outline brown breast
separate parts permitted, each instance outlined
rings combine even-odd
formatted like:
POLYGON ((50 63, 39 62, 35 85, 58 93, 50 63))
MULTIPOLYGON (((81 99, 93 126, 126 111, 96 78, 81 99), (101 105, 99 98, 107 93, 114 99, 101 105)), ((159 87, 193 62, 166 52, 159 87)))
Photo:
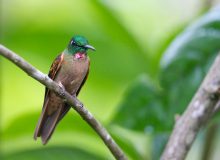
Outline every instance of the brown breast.
POLYGON ((69 93, 73 95, 76 93, 80 86, 88 71, 89 67, 89 58, 86 56, 85 56, 78 58, 71 55, 64 54, 64 60, 61 68, 58 74, 60 76, 56 76, 55 81, 59 82, 63 83, 62 84, 69 93))

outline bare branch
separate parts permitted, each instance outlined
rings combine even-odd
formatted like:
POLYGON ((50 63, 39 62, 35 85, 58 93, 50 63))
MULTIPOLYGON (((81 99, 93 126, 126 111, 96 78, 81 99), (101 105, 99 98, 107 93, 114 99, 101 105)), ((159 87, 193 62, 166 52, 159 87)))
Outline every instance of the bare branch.
POLYGON ((161 158, 163 160, 184 160, 199 130, 210 118, 213 114, 214 110, 217 111, 216 105, 219 101, 220 91, 220 68, 219 70, 220 62, 220 55, 219 53, 215 61, 205 79, 187 108, 181 117, 177 121, 174 127, 174 129, 170 137, 163 154, 161 158))
POLYGON ((30 76, 44 85, 52 91, 56 93, 61 97, 66 100, 66 102, 72 106, 80 115, 96 132, 101 138, 109 149, 115 158, 119 160, 127 160, 126 156, 125 155, 121 149, 112 138, 110 134, 107 131, 101 124, 101 123, 97 121, 94 117, 77 98, 72 96, 62 88, 55 82, 52 80, 46 75, 41 72, 35 68, 34 67, 12 51, 0 44, 0 54, 12 62, 20 68, 30 76))

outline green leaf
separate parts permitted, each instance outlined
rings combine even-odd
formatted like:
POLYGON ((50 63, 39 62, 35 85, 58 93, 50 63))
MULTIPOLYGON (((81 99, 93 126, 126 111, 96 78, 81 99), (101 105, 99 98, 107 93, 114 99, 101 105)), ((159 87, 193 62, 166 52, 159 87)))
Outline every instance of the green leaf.
POLYGON ((169 115, 172 116, 176 113, 181 113, 187 105, 197 89, 206 74, 216 55, 220 50, 220 8, 211 11, 205 15, 195 22, 190 26, 172 42, 170 46, 166 51, 161 61, 161 68, 160 81, 162 86, 167 94, 168 104, 170 109, 169 111, 169 115))
POLYGON ((119 106, 119 109, 116 114, 114 118, 112 123, 114 123, 124 127, 127 128, 138 131, 147 132, 155 132, 162 131, 166 128, 166 124, 164 124, 164 122, 166 118, 166 116, 163 103, 163 97, 162 97, 160 92, 154 84, 152 84, 146 75, 142 75, 134 82, 133 83, 128 90, 122 102, 119 106), (165 125, 160 125, 163 124, 165 125))
POLYGON ((156 160, 160 159, 160 157, 163 151, 168 139, 169 135, 166 133, 162 133, 154 135, 152 143, 153 143, 152 146, 153 146, 152 149, 152 160, 156 160))
POLYGON ((68 160, 72 159, 85 160, 100 160, 105 159, 91 153, 89 153, 79 149, 68 147, 44 147, 46 148, 33 149, 29 150, 21 151, 14 153, 3 155, 3 159, 6 160, 37 160, 41 159, 54 160, 59 160, 63 159, 68 160))
POLYGON ((138 131, 152 133, 153 137, 153 145, 152 152, 153 150, 152 159, 158 159, 167 140, 168 136, 160 133, 168 133, 171 129, 174 119, 174 114, 182 112, 184 107, 187 105, 204 77, 213 60, 220 49, 220 11, 218 8, 217 10, 213 10, 209 13, 201 18, 185 30, 174 40, 166 51, 161 61, 161 67, 160 82, 164 90, 160 91, 146 76, 139 77, 129 88, 112 122, 126 128, 138 131))

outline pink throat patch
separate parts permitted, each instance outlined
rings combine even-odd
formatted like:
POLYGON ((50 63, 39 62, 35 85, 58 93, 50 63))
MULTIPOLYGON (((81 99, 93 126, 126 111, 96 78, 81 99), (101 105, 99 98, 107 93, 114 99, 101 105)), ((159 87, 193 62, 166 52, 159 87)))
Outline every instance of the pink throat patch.
POLYGON ((85 54, 83 53, 76 53, 74 56, 75 57, 73 58, 80 59, 85 57, 85 54))

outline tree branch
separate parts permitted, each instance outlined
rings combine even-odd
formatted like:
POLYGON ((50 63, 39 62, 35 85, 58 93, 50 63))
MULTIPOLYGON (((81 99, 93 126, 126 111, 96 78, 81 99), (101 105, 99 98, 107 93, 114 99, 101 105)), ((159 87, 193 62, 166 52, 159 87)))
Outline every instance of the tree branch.
POLYGON ((217 111, 216 105, 218 104, 220 95, 220 68, 219 70, 220 62, 220 55, 219 53, 209 72, 195 95, 187 108, 181 117, 177 120, 173 131, 165 148, 164 152, 161 157, 162 160, 183 160, 186 156, 199 130, 210 118, 213 114, 214 111, 217 111))
POLYGON ((80 115, 95 131, 101 138, 109 149, 115 158, 119 160, 125 160, 127 159, 125 155, 121 149, 116 143, 111 136, 107 131, 101 124, 101 123, 97 121, 94 117, 77 98, 72 96, 62 88, 55 82, 52 80, 46 75, 41 72, 35 68, 34 67, 12 51, 0 44, 0 54, 12 62, 20 68, 30 76, 44 85, 52 91, 56 93, 61 97, 77 111, 80 115))

